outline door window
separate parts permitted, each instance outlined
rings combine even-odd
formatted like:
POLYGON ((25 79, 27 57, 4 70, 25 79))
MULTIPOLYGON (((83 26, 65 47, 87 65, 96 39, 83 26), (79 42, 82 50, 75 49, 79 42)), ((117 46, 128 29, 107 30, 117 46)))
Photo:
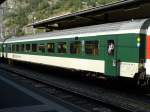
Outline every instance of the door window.
POLYGON ((113 56, 114 56, 115 44, 114 40, 108 40, 107 45, 108 46, 107 49, 108 55, 113 56))

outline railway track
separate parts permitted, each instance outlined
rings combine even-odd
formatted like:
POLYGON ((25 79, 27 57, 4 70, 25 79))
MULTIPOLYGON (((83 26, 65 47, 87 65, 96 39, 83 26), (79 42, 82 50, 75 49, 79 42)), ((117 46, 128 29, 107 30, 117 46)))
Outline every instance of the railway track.
POLYGON ((20 70, 16 68, 12 68, 4 65, 0 65, 0 68, 7 71, 8 72, 10 72, 14 74, 17 74, 17 77, 22 77, 29 80, 36 82, 36 87, 41 88, 46 91, 50 94, 61 99, 71 103, 74 105, 78 106, 84 110, 91 112, 99 112, 106 111, 124 112, 122 111, 131 112, 150 112, 150 107, 147 105, 143 106, 143 104, 128 99, 116 97, 117 98, 111 97, 113 98, 109 98, 109 96, 105 95, 105 94, 104 90, 103 96, 91 95, 87 92, 79 91, 78 88, 74 88, 62 85, 52 81, 44 79, 42 75, 41 77, 41 74, 29 72, 29 71, 27 72, 23 70, 20 70))

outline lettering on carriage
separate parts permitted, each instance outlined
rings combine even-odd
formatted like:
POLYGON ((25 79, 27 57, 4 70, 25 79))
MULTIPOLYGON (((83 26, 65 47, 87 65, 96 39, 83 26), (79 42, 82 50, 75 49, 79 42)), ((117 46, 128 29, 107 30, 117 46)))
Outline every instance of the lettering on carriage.
POLYGON ((20 58, 22 57, 16 54, 13 54, 12 57, 15 58, 20 58))

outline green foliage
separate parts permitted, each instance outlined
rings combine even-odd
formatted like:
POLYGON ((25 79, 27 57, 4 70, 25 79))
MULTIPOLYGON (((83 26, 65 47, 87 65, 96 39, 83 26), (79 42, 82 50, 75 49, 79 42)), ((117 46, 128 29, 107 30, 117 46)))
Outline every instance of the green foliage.
POLYGON ((10 7, 12 7, 11 11, 10 9, 6 11, 4 19, 6 28, 13 32, 14 32, 13 29, 15 29, 15 35, 23 35, 26 33, 23 31, 23 27, 28 24, 36 21, 50 17, 59 15, 67 13, 77 12, 77 11, 92 7, 94 7, 112 2, 118 1, 116 0, 8 0, 8 7, 12 6, 10 7), (14 5, 11 4, 13 3, 14 5))

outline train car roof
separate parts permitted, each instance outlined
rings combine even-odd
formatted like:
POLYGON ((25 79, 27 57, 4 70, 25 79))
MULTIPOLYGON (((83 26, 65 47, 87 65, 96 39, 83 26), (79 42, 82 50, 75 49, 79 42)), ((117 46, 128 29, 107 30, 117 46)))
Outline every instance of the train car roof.
POLYGON ((65 30, 61 30, 45 33, 43 33, 35 35, 30 35, 19 37, 13 37, 6 40, 6 43, 12 42, 27 41, 40 40, 44 40, 51 39, 53 37, 59 37, 63 38, 64 36, 71 35, 78 36, 79 34, 83 34, 88 33, 88 34, 92 33, 96 33, 98 32, 104 34, 101 32, 106 32, 106 34, 110 34, 107 32, 111 32, 110 35, 111 33, 114 34, 116 32, 117 35, 117 32, 128 33, 140 33, 141 28, 144 23, 148 20, 150 20, 150 19, 140 19, 138 20, 134 20, 119 22, 103 24, 90 26, 75 28, 65 30))

